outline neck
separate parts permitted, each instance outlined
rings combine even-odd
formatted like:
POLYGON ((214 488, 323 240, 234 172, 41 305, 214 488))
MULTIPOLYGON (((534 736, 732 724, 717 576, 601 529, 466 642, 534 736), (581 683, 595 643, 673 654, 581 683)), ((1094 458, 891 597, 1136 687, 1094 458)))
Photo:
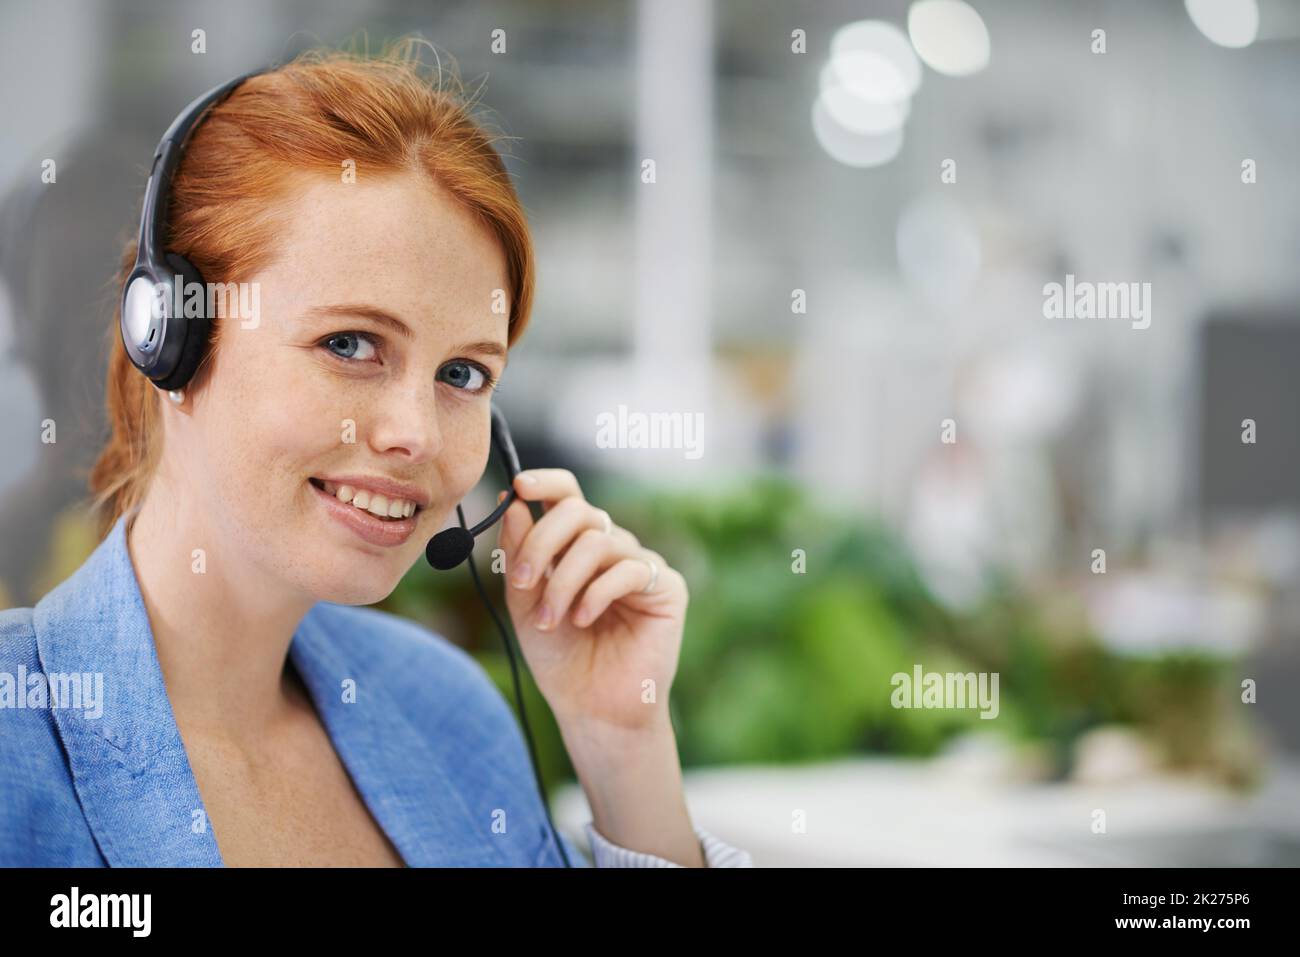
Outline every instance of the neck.
POLYGON ((266 571, 247 562, 206 518, 168 504, 180 500, 155 482, 134 516, 127 519, 127 547, 140 586, 168 696, 179 723, 253 747, 289 716, 302 697, 296 678, 286 666, 290 645, 299 623, 315 602, 308 595, 277 589, 266 571))

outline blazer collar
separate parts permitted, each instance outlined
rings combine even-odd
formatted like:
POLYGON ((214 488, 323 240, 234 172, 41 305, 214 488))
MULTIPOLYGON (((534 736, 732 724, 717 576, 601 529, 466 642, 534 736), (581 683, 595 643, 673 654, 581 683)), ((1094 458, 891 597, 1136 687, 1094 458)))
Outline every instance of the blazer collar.
MULTIPOLYGON (((79 801, 101 851, 110 866, 221 866, 223 862, 175 718, 163 679, 148 618, 127 546, 128 514, 120 517, 106 538, 77 571, 36 604, 33 616, 38 656, 44 673, 103 674, 102 713, 97 719, 71 708, 50 708, 66 752, 79 801)), ((343 681, 372 672, 352 635, 336 635, 330 627, 329 603, 318 603, 304 618, 291 643, 290 654, 337 751, 368 808, 409 866, 478 866, 504 852, 483 834, 449 775, 455 768, 448 737, 416 726, 379 680, 366 680, 357 695, 371 696, 373 707, 343 702, 343 681)))

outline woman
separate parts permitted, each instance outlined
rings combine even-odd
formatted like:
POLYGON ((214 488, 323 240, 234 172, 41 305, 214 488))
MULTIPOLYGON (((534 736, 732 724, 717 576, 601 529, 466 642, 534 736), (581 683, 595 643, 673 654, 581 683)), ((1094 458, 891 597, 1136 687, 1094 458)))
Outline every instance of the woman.
MULTIPOLYGON (((183 388, 163 393, 132 364, 114 323, 107 389, 111 434, 91 473, 102 543, 81 568, 34 607, 0 614, 0 670, 12 676, 0 745, 0 865, 377 865, 552 866, 560 864, 513 714, 479 665, 465 651, 411 622, 363 606, 385 599, 482 474, 488 459, 491 394, 528 319, 533 287, 532 249, 524 213, 499 156, 460 98, 421 79, 416 42, 404 41, 375 60, 318 52, 242 82, 195 127, 168 193, 165 249, 188 259, 208 282, 253 293, 218 307, 199 367, 183 388)), ((586 827, 597 866, 749 866, 749 857, 690 824, 668 707, 689 593, 681 575, 585 499, 572 472, 537 468, 516 477, 516 494, 545 508, 537 521, 519 500, 503 516, 498 539, 510 577, 506 603, 527 662, 556 719, 594 818, 586 827)), ((125 285, 136 256, 135 240, 125 249, 119 281, 125 285)), ((568 860, 586 863, 566 841, 568 860)))

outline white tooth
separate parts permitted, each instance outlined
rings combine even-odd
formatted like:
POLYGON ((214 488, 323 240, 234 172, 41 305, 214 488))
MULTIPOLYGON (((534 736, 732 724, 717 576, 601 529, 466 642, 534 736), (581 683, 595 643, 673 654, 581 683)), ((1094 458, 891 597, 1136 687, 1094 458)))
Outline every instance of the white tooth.
POLYGON ((398 499, 393 499, 389 504, 387 515, 393 518, 403 517, 405 513, 405 501, 398 499))
POLYGON ((410 501, 404 502, 403 517, 410 517, 413 513, 416 507, 414 502, 410 501))
POLYGON ((345 503, 351 502, 355 494, 355 490, 349 485, 342 485, 337 491, 336 496, 339 500, 345 503))
POLYGON ((365 510, 368 506, 370 501, 370 493, 366 490, 360 489, 356 491, 352 500, 352 505, 365 510))
POLYGON ((377 517, 386 517, 388 510, 388 501, 385 495, 380 494, 376 494, 371 497, 367 510, 377 517))

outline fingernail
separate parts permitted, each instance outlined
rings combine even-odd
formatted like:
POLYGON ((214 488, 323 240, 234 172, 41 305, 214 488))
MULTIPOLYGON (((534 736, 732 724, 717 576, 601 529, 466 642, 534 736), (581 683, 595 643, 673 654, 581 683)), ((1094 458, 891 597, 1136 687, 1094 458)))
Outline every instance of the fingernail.
POLYGON ((572 617, 575 624, 580 627, 584 626, 589 623, 590 617, 588 611, 584 608, 583 608, 576 611, 572 617))
POLYGON ((505 498, 508 493, 503 489, 498 495, 497 502, 498 504, 505 498))
POLYGON ((518 478, 525 484, 529 486, 535 486, 537 483, 537 478, 533 475, 527 472, 520 472, 518 478))
POLYGON ((538 611, 536 618, 536 624, 539 629, 547 629, 551 626, 553 614, 549 605, 543 604, 538 611))
POLYGON ((512 578, 512 584, 518 588, 526 588, 531 580, 532 572, 530 565, 527 562, 517 567, 512 578))

